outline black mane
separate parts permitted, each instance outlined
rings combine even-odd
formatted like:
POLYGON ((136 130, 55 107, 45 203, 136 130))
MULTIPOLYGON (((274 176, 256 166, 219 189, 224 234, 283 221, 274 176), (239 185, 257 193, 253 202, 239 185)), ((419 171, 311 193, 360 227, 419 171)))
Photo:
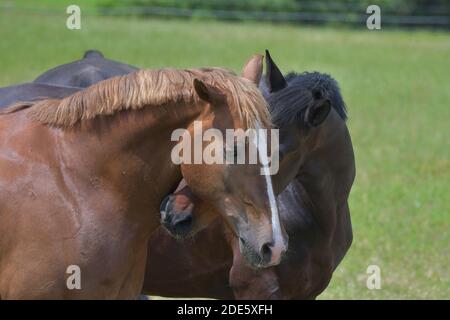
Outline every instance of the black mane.
POLYGON ((344 121, 347 119, 347 112, 345 103, 341 95, 338 84, 330 75, 317 72, 305 72, 300 74, 292 72, 285 76, 288 86, 283 89, 266 96, 269 105, 273 123, 279 127, 283 127, 290 124, 303 120, 303 114, 307 107, 314 103, 315 97, 320 97, 329 99, 332 106, 344 121))

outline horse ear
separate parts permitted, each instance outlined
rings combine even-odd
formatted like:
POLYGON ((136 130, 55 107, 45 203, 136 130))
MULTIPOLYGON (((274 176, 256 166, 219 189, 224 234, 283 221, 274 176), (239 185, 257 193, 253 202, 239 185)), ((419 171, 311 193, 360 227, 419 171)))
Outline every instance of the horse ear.
POLYGON ((263 68, 263 63, 262 65, 263 57, 263 56, 259 54, 255 54, 247 61, 242 70, 241 76, 251 81, 256 85, 258 86, 261 79, 263 68))
POLYGON ((305 115, 304 118, 305 124, 306 124, 311 127, 316 127, 323 123, 329 114, 331 110, 331 104, 329 99, 322 99, 315 103, 306 109, 305 115))
POLYGON ((193 82, 194 88, 198 96, 203 100, 210 103, 213 101, 212 97, 212 93, 205 83, 202 81, 196 78, 194 78, 193 82))
POLYGON ((280 90, 286 87, 287 83, 284 77, 273 60, 272 59, 268 50, 266 48, 265 52, 266 56, 266 83, 270 92, 275 92, 280 90))
POLYGON ((87 50, 84 55, 83 58, 104 58, 103 54, 98 50, 92 49, 91 50, 87 50))

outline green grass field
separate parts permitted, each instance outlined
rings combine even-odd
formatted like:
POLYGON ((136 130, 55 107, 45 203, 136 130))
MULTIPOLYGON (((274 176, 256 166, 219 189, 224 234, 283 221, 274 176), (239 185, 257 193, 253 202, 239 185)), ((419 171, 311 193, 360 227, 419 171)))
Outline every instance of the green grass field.
POLYGON ((449 244, 450 198, 450 168, 449 164, 450 132, 450 33, 354 30, 259 24, 242 24, 173 20, 109 18, 82 16, 82 29, 76 32, 65 29, 64 9, 60 15, 37 15, 26 13, 0 12, 0 86, 29 81, 51 67, 80 58, 86 49, 99 48, 107 57, 142 67, 158 67, 225 66, 238 71, 250 55, 268 48, 283 71, 316 70, 332 74, 340 84, 349 109, 349 127, 353 140, 357 164, 357 176, 350 199, 354 231, 354 243, 321 299, 450 299, 450 248, 449 244), (366 288, 366 269, 371 263, 381 267, 382 287, 379 291, 366 288))

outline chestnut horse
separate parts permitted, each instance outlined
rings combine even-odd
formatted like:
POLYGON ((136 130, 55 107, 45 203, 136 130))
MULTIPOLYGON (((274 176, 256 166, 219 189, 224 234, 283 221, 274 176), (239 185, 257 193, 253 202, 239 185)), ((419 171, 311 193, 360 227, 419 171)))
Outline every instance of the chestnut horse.
MULTIPOLYGON (((346 124, 346 108, 336 81, 327 75, 316 73, 295 74, 291 73, 284 77, 266 51, 267 72, 266 85, 261 86, 269 103, 274 123, 280 130, 280 148, 281 155, 280 170, 273 180, 282 222, 290 238, 289 250, 285 258, 279 266, 255 271, 247 265, 238 249, 238 239, 218 220, 205 230, 200 232, 191 240, 177 242, 160 229, 152 238, 149 245, 149 261, 158 261, 147 265, 143 293, 150 295, 161 295, 175 297, 206 297, 226 299, 314 299, 326 288, 334 271, 351 245, 352 235, 348 198, 355 175, 355 164, 351 140, 346 124)), ((215 210, 193 195, 189 187, 183 182, 174 194, 165 199, 162 205, 163 217, 192 214, 197 217, 215 210)), ((177 224, 166 223, 171 233, 177 233, 177 224)))
MULTIPOLYGON (((132 74, 104 81, 63 99, 54 99, 15 105, 4 111, 0 118, 0 298, 135 298, 141 290, 147 253, 147 242, 159 225, 158 207, 164 195, 170 192, 183 175, 197 195, 206 203, 214 203, 214 208, 227 219, 230 230, 247 243, 246 257, 251 265, 267 266, 277 264, 286 246, 282 228, 274 228, 272 221, 277 219, 276 205, 270 202, 271 185, 269 177, 260 175, 260 165, 173 165, 170 156, 174 143, 169 139, 174 129, 186 128, 191 132, 195 120, 201 120, 204 129, 215 128, 223 131, 227 128, 270 127, 265 101, 252 83, 221 69, 199 69, 181 70, 165 69, 161 70, 142 70, 132 74), (66 282, 68 266, 77 265, 81 271, 81 288, 69 289, 66 282), (261 252, 267 253, 267 248, 274 249, 268 259, 261 259, 261 252), (223 198, 232 199, 224 206, 223 198)), ((250 75, 251 80, 259 75, 250 75)))

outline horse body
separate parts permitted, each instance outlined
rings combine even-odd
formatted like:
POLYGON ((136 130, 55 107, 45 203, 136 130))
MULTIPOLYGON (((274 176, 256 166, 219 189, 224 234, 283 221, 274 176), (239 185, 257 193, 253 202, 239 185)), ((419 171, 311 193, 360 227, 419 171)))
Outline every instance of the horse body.
POLYGON ((85 51, 84 57, 81 59, 67 64, 61 65, 45 72, 33 81, 35 83, 51 85, 64 86, 80 87, 84 88, 98 82, 112 77, 131 73, 137 70, 137 68, 133 66, 106 59, 101 52, 94 50, 85 51))
POLYGON ((232 252, 225 234, 227 230, 219 219, 209 224, 207 229, 200 231, 191 239, 181 241, 173 239, 162 226, 149 240, 149 246, 148 259, 161 259, 151 267, 147 266, 145 272, 144 283, 142 292, 147 295, 155 295, 169 297, 205 297, 219 299, 233 299, 234 295, 229 283, 229 272, 232 265, 232 252))
POLYGON ((2 189, 0 200, 1 249, 0 296, 4 298, 126 298, 138 296, 141 287, 146 256, 146 244, 151 233, 159 226, 158 206, 165 193, 171 189, 182 176, 171 168, 170 144, 161 147, 159 141, 171 138, 167 131, 164 135, 153 129, 145 137, 148 142, 139 146, 139 150, 126 151, 132 141, 123 133, 138 134, 130 129, 130 118, 125 122, 120 121, 106 134, 92 134, 92 129, 85 133, 64 131, 29 122, 21 112, 3 116, 0 120, 1 153, 0 178, 2 189), (66 270, 71 264, 81 267, 82 290, 66 290, 66 270), (166 157, 155 159, 151 151, 156 149, 166 157), (157 186, 152 182, 158 180, 157 186))
POLYGON ((26 83, 0 88, 0 108, 3 108, 20 101, 31 101, 39 99, 48 98, 55 98, 59 99, 70 95, 80 90, 81 88, 63 86, 43 84, 37 83, 26 83))
POLYGON ((338 141, 328 141, 309 156, 311 158, 303 163, 299 174, 278 197, 281 217, 290 237, 291 250, 284 261, 276 269, 283 297, 294 299, 313 299, 324 290, 328 284, 334 271, 351 245, 352 235, 350 216, 347 200, 354 177, 354 171, 353 152, 347 129, 335 111, 331 112, 330 116, 323 125, 328 131, 323 134, 327 136, 335 136, 338 141))
POLYGON ((26 83, 0 88, 0 109, 21 101, 32 101, 47 98, 53 98, 60 99, 68 96, 82 89, 101 81, 115 76, 126 75, 139 69, 136 67, 111 60, 105 58, 101 52, 94 50, 85 51, 83 58, 79 60, 59 66, 47 71, 38 77, 31 83, 26 83))

